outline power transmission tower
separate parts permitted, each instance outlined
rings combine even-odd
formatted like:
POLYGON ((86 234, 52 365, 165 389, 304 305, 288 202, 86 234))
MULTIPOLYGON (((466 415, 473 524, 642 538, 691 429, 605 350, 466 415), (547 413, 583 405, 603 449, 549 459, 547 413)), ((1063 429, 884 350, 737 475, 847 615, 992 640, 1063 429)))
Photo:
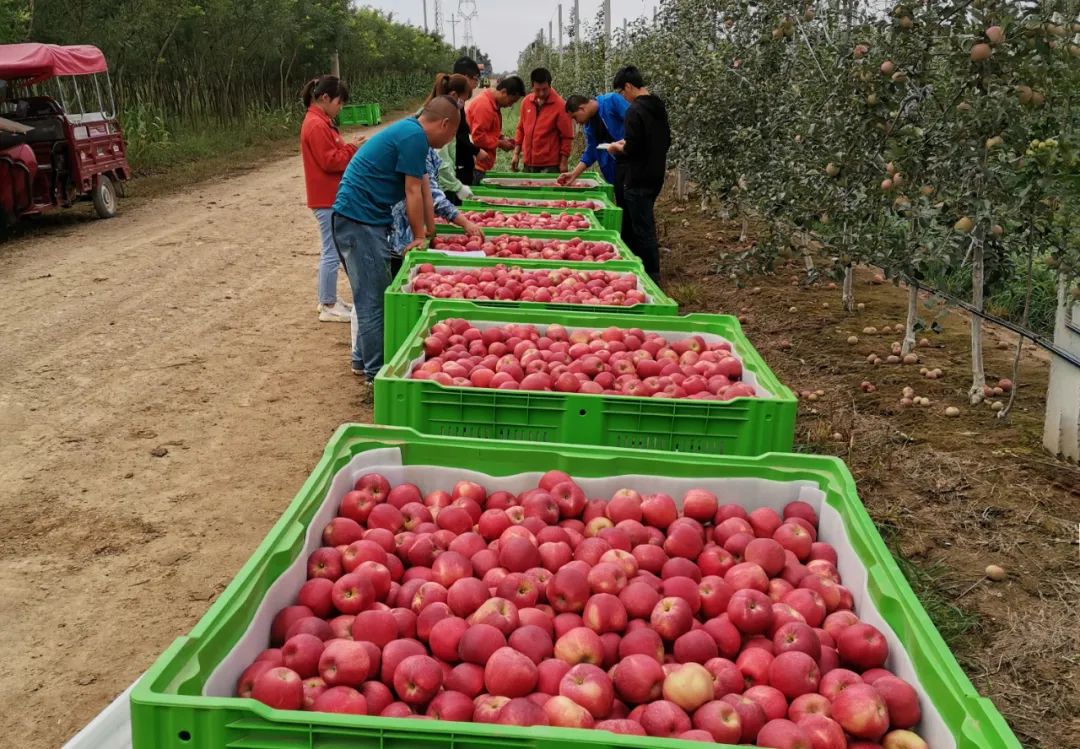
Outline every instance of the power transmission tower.
POLYGON ((434 33, 441 37, 443 33, 442 4, 442 0, 434 0, 434 33))
POLYGON ((478 12, 476 0, 459 0, 458 12, 461 17, 463 28, 463 44, 473 57, 476 53, 473 51, 474 43, 472 24, 472 20, 478 16, 478 12))
POLYGON ((427 0, 423 0, 423 19, 424 29, 425 33, 428 33, 429 29, 428 25, 427 0))
POLYGON ((455 50, 457 49, 456 40, 456 25, 458 21, 456 14, 451 14, 449 18, 452 29, 452 46, 455 50))

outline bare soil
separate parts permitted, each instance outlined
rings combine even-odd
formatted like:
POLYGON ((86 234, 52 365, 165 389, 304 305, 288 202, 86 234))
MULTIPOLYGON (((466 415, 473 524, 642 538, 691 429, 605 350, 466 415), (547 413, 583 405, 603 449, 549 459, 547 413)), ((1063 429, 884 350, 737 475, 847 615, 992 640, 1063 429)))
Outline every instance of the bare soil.
MULTIPOLYGON (((7 654, 0 666, 0 745, 24 748, 59 746, 139 676, 165 647, 193 626, 264 536, 309 472, 334 429, 343 422, 372 420, 349 369, 349 325, 317 322, 316 271, 319 244, 315 219, 305 206, 301 162, 294 146, 274 148, 261 165, 228 164, 231 177, 182 187, 156 182, 135 184, 135 194, 156 196, 123 201, 118 218, 97 222, 86 207, 49 216, 0 246, 0 630, 7 654)), ((349 296, 341 273, 341 297, 349 296)))
MULTIPOLYGON (((273 150, 259 166, 234 163, 229 177, 185 186, 151 184, 112 221, 94 221, 85 209, 51 217, 0 246, 0 627, 5 648, 0 677, 0 732, 6 745, 28 749, 59 746, 132 682, 172 640, 188 631, 245 561, 310 471, 330 434, 343 421, 371 421, 348 367, 348 326, 315 321, 316 224, 304 204, 300 161, 291 150, 273 150)), ((932 384, 910 367, 871 367, 864 359, 872 350, 884 354, 895 335, 863 336, 861 328, 903 322, 904 290, 869 284, 870 272, 860 272, 856 295, 867 310, 849 316, 840 310, 839 290, 789 285, 793 271, 753 279, 743 287, 713 272, 720 260, 740 247, 738 227, 689 210, 674 214, 662 209, 667 287, 689 311, 746 312, 748 334, 783 380, 797 390, 823 390, 825 395, 801 407, 797 438, 801 449, 838 454, 852 466, 864 501, 897 553, 926 574, 917 588, 948 635, 958 658, 981 692, 993 699, 1028 746, 1072 747, 1080 708, 1075 620, 1080 593, 1076 538, 1080 507, 1080 471, 1045 454, 1038 445, 1048 364, 1038 351, 1025 351, 1017 411, 1003 426, 986 407, 965 406, 968 318, 950 313, 922 357, 947 374, 932 384), (898 392, 907 383, 934 400, 928 409, 901 409, 898 392), (987 563, 1005 566, 1010 578, 996 585, 981 578, 987 563), (941 416, 946 403, 962 407, 958 420, 941 416), (872 396, 858 390, 864 378, 879 386, 872 396)), ((996 378, 1010 374, 1011 351, 995 348, 991 332, 987 366, 996 378)))

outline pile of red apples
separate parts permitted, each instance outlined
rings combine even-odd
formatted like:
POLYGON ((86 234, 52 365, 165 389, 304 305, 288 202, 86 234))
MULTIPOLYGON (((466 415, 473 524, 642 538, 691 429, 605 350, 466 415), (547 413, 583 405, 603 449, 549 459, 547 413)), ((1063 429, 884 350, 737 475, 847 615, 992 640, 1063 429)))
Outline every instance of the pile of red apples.
POLYGON ((495 210, 477 211, 462 211, 463 216, 476 225, 486 228, 505 228, 551 230, 565 231, 590 229, 591 225, 584 214, 570 213, 551 214, 547 212, 535 213, 522 212, 516 213, 507 213, 495 210))
POLYGON ((594 200, 541 199, 476 196, 472 200, 491 205, 555 208, 568 208, 600 210, 605 207, 602 202, 594 200))
POLYGON ((481 252, 490 257, 519 258, 573 261, 600 262, 619 259, 616 249, 611 243, 585 240, 579 237, 567 239, 543 239, 505 235, 483 239, 456 234, 438 234, 432 239, 431 249, 453 252, 481 252))
POLYGON ((622 489, 605 499, 591 499, 567 474, 550 470, 534 488, 517 495, 466 481, 426 495, 412 483, 393 486, 378 473, 361 476, 321 535, 323 544, 307 558, 307 577, 293 604, 275 614, 267 648, 241 675, 235 691, 275 708, 406 718, 604 730, 617 733, 788 749, 924 749, 928 745, 912 730, 922 718, 916 689, 886 669, 890 649, 881 631, 859 619, 838 572, 836 549, 818 539, 814 507, 798 500, 777 511, 722 503, 709 490, 691 489, 677 503, 672 496, 622 489))
POLYGON ((512 324, 481 329, 464 319, 449 319, 434 325, 423 342, 425 360, 415 365, 409 376, 413 379, 426 379, 448 386, 703 400, 724 400, 757 396, 753 386, 741 380, 744 368, 727 342, 709 343, 698 335, 670 341, 661 334, 634 328, 611 327, 601 330, 571 330, 554 323, 541 330, 534 325, 512 324))
POLYGON ((583 271, 566 268, 534 270, 498 265, 488 268, 451 268, 437 269, 433 264, 420 264, 408 288, 411 292, 424 294, 437 298, 447 298, 600 305, 607 306, 631 306, 647 302, 647 296, 639 287, 635 274, 595 270, 583 271))

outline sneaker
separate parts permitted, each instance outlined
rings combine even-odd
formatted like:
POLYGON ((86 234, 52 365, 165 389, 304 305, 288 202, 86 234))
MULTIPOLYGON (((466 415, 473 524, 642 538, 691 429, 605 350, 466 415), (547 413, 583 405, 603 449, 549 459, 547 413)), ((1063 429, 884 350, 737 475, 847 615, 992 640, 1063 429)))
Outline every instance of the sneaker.
POLYGON ((319 321, 324 322, 335 322, 350 323, 351 308, 339 301, 332 305, 319 305, 319 321))

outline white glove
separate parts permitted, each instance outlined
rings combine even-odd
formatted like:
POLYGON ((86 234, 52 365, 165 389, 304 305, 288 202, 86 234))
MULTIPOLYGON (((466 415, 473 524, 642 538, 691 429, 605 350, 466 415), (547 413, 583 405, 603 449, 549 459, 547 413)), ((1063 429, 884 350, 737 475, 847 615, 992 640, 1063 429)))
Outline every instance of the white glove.
POLYGON ((460 198, 466 199, 470 199, 474 197, 474 193, 468 185, 462 184, 461 188, 458 192, 460 198))

